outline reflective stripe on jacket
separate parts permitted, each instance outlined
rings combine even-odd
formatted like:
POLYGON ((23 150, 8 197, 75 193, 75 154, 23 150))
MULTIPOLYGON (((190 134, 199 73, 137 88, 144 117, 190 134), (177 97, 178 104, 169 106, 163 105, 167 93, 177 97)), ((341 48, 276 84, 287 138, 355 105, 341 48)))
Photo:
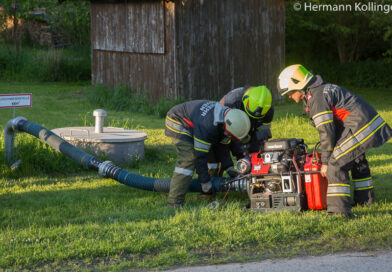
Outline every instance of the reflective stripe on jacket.
POLYGON ((195 100, 177 105, 168 111, 165 123, 165 135, 177 139, 193 143, 195 152, 195 165, 196 171, 199 176, 199 181, 203 183, 210 180, 207 164, 208 160, 208 153, 213 145, 215 150, 220 153, 222 165, 228 167, 233 165, 228 147, 220 143, 225 139, 223 123, 224 121, 224 114, 228 108, 223 106, 219 103, 206 100, 195 100))
POLYGON ((322 151, 322 163, 327 164, 331 159, 337 162, 338 165, 344 165, 353 160, 371 148, 379 146, 388 141, 392 136, 392 130, 389 126, 376 111, 376 110, 360 97, 339 86, 325 83, 320 76, 316 76, 307 89, 306 94, 306 105, 308 114, 311 119, 312 125, 316 127, 319 133, 320 143, 320 147, 322 151))

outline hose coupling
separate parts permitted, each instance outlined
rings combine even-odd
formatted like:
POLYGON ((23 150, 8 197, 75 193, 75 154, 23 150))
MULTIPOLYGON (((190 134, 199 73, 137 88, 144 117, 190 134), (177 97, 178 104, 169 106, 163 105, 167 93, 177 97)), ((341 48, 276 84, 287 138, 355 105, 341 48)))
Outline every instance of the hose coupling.
POLYGON ((17 117, 13 119, 12 120, 12 127, 14 130, 15 131, 21 132, 22 127, 24 122, 28 121, 27 120, 26 118, 19 116, 21 117, 17 117))
POLYGON ((220 185, 220 190, 222 191, 226 191, 230 189, 230 191, 241 192, 247 192, 248 182, 249 181, 245 178, 235 178, 233 179, 229 178, 224 180, 223 180, 220 185))
POLYGON ((105 161, 100 164, 98 170, 99 175, 103 177, 108 177, 116 179, 118 174, 121 170, 122 169, 114 165, 113 164, 111 161, 105 161))

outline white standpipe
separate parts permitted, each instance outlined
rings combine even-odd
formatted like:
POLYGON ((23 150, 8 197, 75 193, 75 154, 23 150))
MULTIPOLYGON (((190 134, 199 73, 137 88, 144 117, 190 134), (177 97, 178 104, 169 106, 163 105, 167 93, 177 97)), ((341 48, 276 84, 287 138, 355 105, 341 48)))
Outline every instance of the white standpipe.
POLYGON ((107 114, 105 110, 101 109, 97 109, 93 111, 93 115, 95 116, 95 133, 103 133, 104 117, 108 115, 107 114))

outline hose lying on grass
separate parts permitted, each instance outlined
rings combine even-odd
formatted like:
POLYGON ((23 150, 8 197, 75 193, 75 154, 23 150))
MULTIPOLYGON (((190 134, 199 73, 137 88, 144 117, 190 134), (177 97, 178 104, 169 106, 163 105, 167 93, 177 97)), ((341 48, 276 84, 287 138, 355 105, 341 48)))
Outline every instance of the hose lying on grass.
MULTIPOLYGON (((16 159, 14 141, 16 132, 25 132, 38 138, 66 156, 84 167, 84 168, 98 171, 101 176, 111 178, 125 185, 144 190, 162 192, 169 192, 170 186, 170 179, 163 179, 146 177, 129 172, 114 165, 110 161, 101 162, 92 155, 85 152, 74 146, 49 130, 36 123, 29 121, 23 117, 18 117, 8 121, 6 125, 4 134, 5 142, 5 162, 10 166, 15 163, 16 159)), ((216 192, 227 190, 227 184, 223 178, 214 178, 212 182, 216 192)), ((190 185, 189 192, 201 192, 201 187, 197 179, 193 179, 190 185)), ((232 186, 232 190, 236 190, 236 186, 232 186)))

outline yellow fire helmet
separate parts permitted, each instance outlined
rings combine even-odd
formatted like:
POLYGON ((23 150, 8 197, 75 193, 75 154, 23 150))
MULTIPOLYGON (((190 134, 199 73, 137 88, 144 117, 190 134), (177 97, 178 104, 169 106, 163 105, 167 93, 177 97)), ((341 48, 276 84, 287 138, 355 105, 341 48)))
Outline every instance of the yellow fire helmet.
POLYGON ((237 109, 229 109, 225 112, 224 119, 224 127, 227 132, 237 140, 241 140, 245 138, 248 134, 251 126, 250 121, 248 116, 244 111, 237 109))
POLYGON ((283 96, 288 93, 292 91, 298 91, 303 90, 309 82, 313 77, 313 74, 308 71, 304 66, 299 64, 295 64, 287 67, 281 72, 278 78, 277 86, 279 93, 283 96))
POLYGON ((246 113, 252 118, 257 119, 263 118, 270 108, 271 108, 272 96, 270 92, 266 86, 260 86, 256 87, 250 87, 244 94, 242 98, 243 105, 246 113))

